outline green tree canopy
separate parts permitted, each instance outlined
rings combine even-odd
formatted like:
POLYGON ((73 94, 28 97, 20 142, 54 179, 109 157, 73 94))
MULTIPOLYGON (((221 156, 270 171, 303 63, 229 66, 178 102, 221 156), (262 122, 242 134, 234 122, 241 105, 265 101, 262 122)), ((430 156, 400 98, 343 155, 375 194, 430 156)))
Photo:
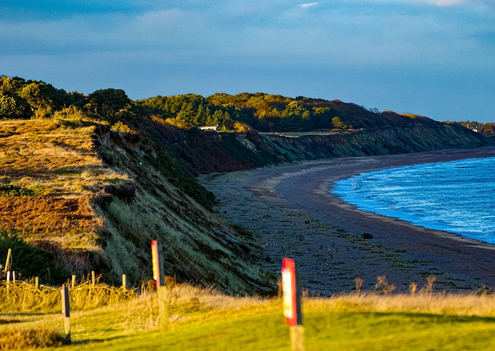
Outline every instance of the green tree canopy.
POLYGON ((95 113, 103 117, 108 118, 115 115, 118 111, 125 108, 131 101, 126 94, 124 90, 120 89, 109 88, 107 89, 101 89, 89 94, 88 98, 89 102, 91 108, 93 108, 95 113))
POLYGON ((9 96, 11 95, 0 95, 0 118, 9 119, 21 119, 30 118, 32 114, 29 105, 26 101, 15 95, 9 96))
POLYGON ((38 117, 43 117, 47 115, 52 113, 55 107, 55 104, 53 100, 54 94, 53 90, 44 83, 40 82, 40 83, 35 82, 27 85, 23 87, 20 95, 24 99, 29 103, 34 114, 38 117))

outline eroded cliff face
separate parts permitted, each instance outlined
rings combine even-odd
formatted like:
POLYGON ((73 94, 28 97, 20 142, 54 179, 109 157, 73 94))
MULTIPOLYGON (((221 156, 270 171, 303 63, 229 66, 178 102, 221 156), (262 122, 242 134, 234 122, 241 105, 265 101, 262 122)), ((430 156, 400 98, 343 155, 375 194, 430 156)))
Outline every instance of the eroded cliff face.
POLYGON ((106 201, 94 202, 95 209, 104 221, 101 231, 105 241, 104 254, 110 268, 110 276, 117 277, 124 273, 136 282, 142 279, 151 279, 151 257, 150 244, 153 239, 163 245, 166 275, 174 276, 178 281, 210 286, 231 294, 269 294, 276 291, 275 276, 264 271, 256 262, 261 254, 261 249, 249 234, 241 229, 229 226, 207 207, 215 197, 194 181, 187 168, 169 146, 185 143, 179 132, 172 139, 167 131, 151 124, 152 133, 147 132, 145 126, 135 134, 112 131, 105 131, 99 134, 95 141, 98 153, 106 165, 117 173, 125 175, 129 182, 107 187, 101 197, 111 197, 106 201))
POLYGON ((365 156, 415 152, 455 148, 472 148, 493 145, 493 141, 462 127, 438 123, 433 126, 399 127, 388 127, 337 134, 314 134, 304 133, 299 136, 288 136, 273 134, 259 134, 255 132, 245 133, 203 133, 190 136, 173 146, 181 157, 200 173, 207 174, 214 172, 227 172, 248 169, 287 162, 351 156, 365 156))

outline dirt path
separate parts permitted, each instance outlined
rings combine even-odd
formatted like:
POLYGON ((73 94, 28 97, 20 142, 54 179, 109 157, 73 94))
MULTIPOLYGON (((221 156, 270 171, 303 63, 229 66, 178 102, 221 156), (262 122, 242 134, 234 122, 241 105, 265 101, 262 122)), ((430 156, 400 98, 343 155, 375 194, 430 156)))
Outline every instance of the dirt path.
POLYGON ((455 234, 418 227, 402 221, 361 211, 346 203, 336 196, 329 194, 334 182, 363 172, 406 165, 495 156, 495 146, 477 149, 448 150, 420 153, 354 158, 340 158, 250 171, 208 176, 203 179, 203 184, 221 200, 219 211, 228 222, 243 225, 255 233, 258 240, 265 248, 264 267, 278 275, 282 258, 289 257, 295 259, 301 271, 304 285, 312 295, 326 295, 349 291, 355 287, 354 278, 364 278, 363 289, 374 289, 378 276, 386 276, 389 284, 395 284, 397 291, 407 292, 410 282, 416 282, 419 289, 426 284, 426 276, 436 276, 435 291, 470 291, 481 289, 483 285, 495 289, 495 246, 464 238, 455 234), (365 240, 360 237, 364 233, 372 233, 373 239, 365 240))

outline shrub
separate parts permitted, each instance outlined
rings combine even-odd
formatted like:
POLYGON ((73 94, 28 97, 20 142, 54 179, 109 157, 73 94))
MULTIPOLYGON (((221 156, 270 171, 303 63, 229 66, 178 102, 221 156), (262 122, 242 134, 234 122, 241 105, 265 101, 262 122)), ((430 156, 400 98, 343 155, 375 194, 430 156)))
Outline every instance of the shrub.
POLYGON ((8 330, 0 331, 0 350, 13 350, 38 348, 62 346, 65 342, 65 338, 56 330, 44 329, 10 329, 8 330))
POLYGON ((23 188, 17 185, 11 185, 13 184, 9 185, 0 186, 0 197, 7 197, 11 198, 13 197, 28 196, 32 197, 41 195, 43 188, 40 186, 35 186, 27 188, 23 188))

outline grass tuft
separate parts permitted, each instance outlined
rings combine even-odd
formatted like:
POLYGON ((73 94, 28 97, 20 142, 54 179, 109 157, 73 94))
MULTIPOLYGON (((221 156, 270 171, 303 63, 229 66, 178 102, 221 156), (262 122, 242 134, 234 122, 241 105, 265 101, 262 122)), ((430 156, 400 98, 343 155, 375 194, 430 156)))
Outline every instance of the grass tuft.
POLYGON ((12 329, 0 331, 0 350, 12 350, 40 348, 47 347, 55 347, 64 345, 65 339, 58 331, 47 329, 12 329))
POLYGON ((10 184, 12 185, 6 185, 0 186, 0 197, 5 197, 10 198, 24 196, 33 197, 41 195, 43 192, 43 187, 39 186, 34 186, 26 188, 16 185, 10 184))

